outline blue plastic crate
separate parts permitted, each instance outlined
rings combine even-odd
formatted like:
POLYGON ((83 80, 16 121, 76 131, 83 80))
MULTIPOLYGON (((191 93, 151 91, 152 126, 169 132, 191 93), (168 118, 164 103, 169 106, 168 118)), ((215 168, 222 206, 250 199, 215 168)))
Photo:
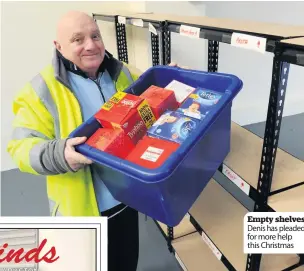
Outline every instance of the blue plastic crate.
MULTIPOLYGON (((119 201, 169 226, 175 226, 179 223, 198 197, 230 151, 231 108, 233 99, 241 89, 243 85, 242 81, 234 75, 218 73, 211 73, 166 66, 154 66, 147 71, 124 92, 139 95, 153 84, 163 88, 174 79, 194 87, 201 87, 223 93, 222 97, 214 107, 213 111, 205 117, 198 127, 169 159, 160 167, 153 170, 145 168, 103 152, 94 149, 84 144, 77 146, 76 150, 91 159, 103 168, 102 179, 114 197, 119 201)), ((83 136, 90 137, 101 125, 92 117, 71 133, 70 137, 83 136)))

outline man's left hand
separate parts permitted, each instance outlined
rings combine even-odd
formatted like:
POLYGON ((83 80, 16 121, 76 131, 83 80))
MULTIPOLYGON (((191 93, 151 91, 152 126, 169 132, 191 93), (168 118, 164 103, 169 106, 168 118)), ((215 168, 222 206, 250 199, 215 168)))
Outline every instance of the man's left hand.
POLYGON ((181 66, 174 62, 170 62, 172 63, 168 64, 168 66, 175 67, 179 67, 185 69, 189 69, 189 67, 187 66, 181 66))

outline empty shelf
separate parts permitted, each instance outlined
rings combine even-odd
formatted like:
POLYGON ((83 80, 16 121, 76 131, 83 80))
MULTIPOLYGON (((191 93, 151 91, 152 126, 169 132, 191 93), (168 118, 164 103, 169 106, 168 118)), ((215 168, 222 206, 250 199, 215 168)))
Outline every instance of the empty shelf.
POLYGON ((119 16, 130 16, 134 13, 130 12, 125 12, 127 11, 122 12, 114 11, 116 12, 106 11, 108 12, 93 13, 93 16, 114 16, 112 17, 119 16))
MULTIPOLYGON (((245 270, 247 256, 243 251, 243 219, 247 211, 245 208, 217 183, 212 179, 197 200, 189 212, 196 220, 213 242, 233 266, 237 270, 245 270)), ((274 271, 281 270, 297 263, 299 259, 297 255, 263 255, 261 263, 261 271, 274 271)))
POLYGON ((304 212, 304 185, 299 186, 269 197, 268 201, 268 205, 276 211, 279 212, 304 212))
POLYGON ((201 235, 198 233, 193 233, 184 237, 174 240, 172 244, 176 254, 176 257, 180 259, 182 263, 187 269, 189 271, 199 271, 203 270, 222 271, 226 271, 227 269, 221 261, 216 258, 207 245, 202 239, 201 235))
POLYGON ((124 14, 119 14, 124 17, 137 19, 141 19, 146 21, 163 22, 166 20, 166 16, 161 15, 163 14, 144 13, 122 13, 124 14))
MULTIPOLYGON (((234 171, 238 175, 253 187, 257 188, 258 179, 262 150, 263 139, 235 123, 232 121, 231 134, 231 148, 230 152, 223 163, 234 171)), ((274 171, 271 191, 279 189, 302 182, 304 179, 304 162, 297 158, 278 148, 276 158, 275 168, 274 171)))
POLYGON ((282 40, 280 44, 278 45, 282 47, 282 60, 289 63, 295 64, 300 66, 304 66, 304 37, 300 37, 302 38, 297 38, 282 40))
MULTIPOLYGON (((185 235, 191 233, 195 232, 196 230, 192 224, 189 220, 188 216, 185 216, 181 222, 177 226, 173 228, 173 235, 174 239, 185 235)), ((166 235, 167 236, 168 236, 167 231, 167 225, 164 224, 160 222, 157 222, 160 226, 166 235)))
POLYGON ((102 13, 102 15, 110 16, 117 15, 132 18, 136 18, 148 21, 167 21, 171 23, 181 24, 179 25, 186 24, 193 25, 199 27, 204 27, 212 29, 215 31, 220 30, 228 32, 241 32, 252 33, 258 35, 265 35, 273 37, 284 37, 299 36, 304 35, 304 26, 296 26, 279 24, 240 20, 225 18, 215 18, 200 16, 181 16, 169 14, 155 13, 137 13, 119 12, 117 13, 102 13))
POLYGON ((304 47, 304 37, 300 37, 302 38, 298 38, 283 40, 282 43, 286 43, 287 44, 299 46, 304 47))
POLYGON ((274 255, 270 254, 263 254, 262 257, 260 268, 261 271, 276 271, 285 269, 299 262, 299 258, 297 255, 293 254, 278 254, 274 255))
POLYGON ((194 25, 200 27, 206 27, 211 28, 214 30, 221 30, 234 32, 240 31, 242 32, 253 33, 275 37, 284 37, 297 36, 304 35, 304 26, 295 26, 278 24, 258 22, 252 21, 239 20, 226 18, 215 18, 199 16, 181 16, 169 14, 155 13, 149 13, 141 14, 133 14, 138 18, 149 20, 166 20, 170 23, 185 24, 194 25))

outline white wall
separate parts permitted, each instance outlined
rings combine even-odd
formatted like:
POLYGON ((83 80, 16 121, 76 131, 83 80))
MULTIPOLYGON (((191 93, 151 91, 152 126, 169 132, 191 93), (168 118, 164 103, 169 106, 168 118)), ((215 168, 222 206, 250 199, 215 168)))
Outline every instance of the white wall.
MULTIPOLYGON (((240 77, 244 82, 244 87, 242 91, 235 100, 233 107, 233 120, 242 125, 258 122, 266 120, 268 101, 271 82, 273 54, 269 53, 262 54, 242 49, 238 49, 226 44, 220 44, 219 57, 219 72, 223 72, 232 73, 240 77)), ((304 18, 303 14, 304 8, 304 2, 264 2, 256 1, 254 2, 205 2, 206 6, 207 16, 214 17, 222 17, 238 19, 244 19, 264 22, 288 24, 291 25, 304 25, 304 18)), ((288 82, 284 110, 284 116, 296 114, 304 112, 304 99, 303 88, 304 84, 303 67, 291 65, 288 82)), ((191 2, 193 6, 197 6, 199 2, 191 2)))
POLYGON ((60 257, 58 260, 53 263, 49 263, 41 262, 39 265, 39 270, 44 271, 64 271, 68 270, 79 271, 95 271, 96 250, 95 229, 39 229, 39 245, 45 237, 47 239, 47 243, 41 254, 42 255, 51 249, 52 246, 55 246, 56 250, 56 255, 60 257))
MULTIPOLYGON (((53 42, 55 35, 55 28, 57 20, 66 12, 72 9, 87 12, 90 14, 122 10, 140 11, 144 3, 124 2, 91 1, 82 2, 78 1, 72 2, 47 1, 29 2, 7 2, 1 2, 2 13, 1 20, 2 25, 1 32, 2 43, 1 44, 2 64, 1 79, 1 111, 2 115, 1 122, 1 171, 17 168, 6 151, 7 144, 10 138, 12 130, 11 126, 13 121, 12 106, 12 100, 21 87, 27 82, 45 66, 50 63, 53 50, 53 42)), ((108 48, 115 48, 115 49, 110 51, 116 54, 116 40, 113 34, 114 28, 114 23, 101 23, 102 33, 108 48)))
MULTIPOLYGON (((207 60, 206 51, 207 53, 206 41, 202 39, 193 39, 182 36, 176 33, 171 33, 171 61, 178 63, 184 66, 188 66, 195 69, 201 69, 206 70, 207 66, 207 60)), ((195 6, 189 1, 174 2, 166 1, 161 2, 155 1, 147 1, 145 12, 163 13, 187 16, 205 16, 206 12, 205 3, 203 2, 197 2, 195 6)), ((149 43, 149 54, 151 51, 149 43)))

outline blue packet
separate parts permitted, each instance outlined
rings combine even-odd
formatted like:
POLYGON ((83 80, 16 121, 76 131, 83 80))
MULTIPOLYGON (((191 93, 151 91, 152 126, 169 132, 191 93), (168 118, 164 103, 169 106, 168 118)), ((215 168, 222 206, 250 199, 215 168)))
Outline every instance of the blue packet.
POLYGON ((177 111, 186 116, 187 116, 201 120, 203 120, 208 113, 212 110, 221 98, 223 94, 221 93, 206 89, 201 88, 197 88, 189 96, 182 104, 177 110, 177 111))
POLYGON ((181 114, 176 111, 166 111, 148 130, 147 133, 150 137, 154 137, 175 142, 181 144, 190 136, 191 132, 197 128, 199 124, 199 121, 193 118, 181 114))

